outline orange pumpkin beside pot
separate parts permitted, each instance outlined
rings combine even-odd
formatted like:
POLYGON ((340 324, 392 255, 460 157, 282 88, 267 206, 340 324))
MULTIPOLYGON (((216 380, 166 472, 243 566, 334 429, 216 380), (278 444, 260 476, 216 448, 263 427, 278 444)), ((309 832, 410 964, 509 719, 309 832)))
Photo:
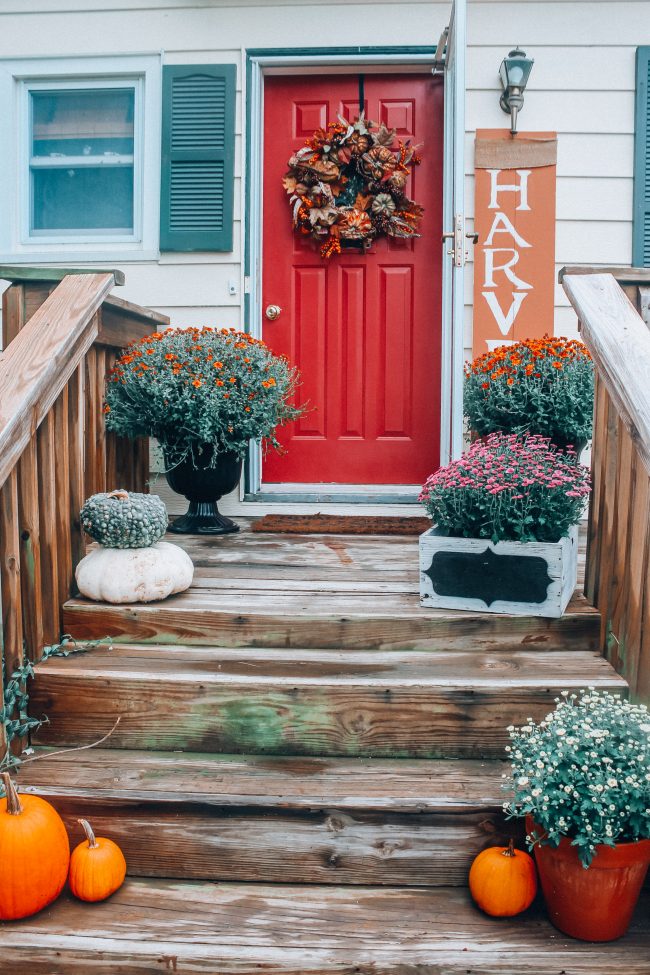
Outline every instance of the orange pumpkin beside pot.
POLYGON ((508 847, 491 847, 478 854, 471 867, 469 877, 469 885, 472 896, 479 907, 488 914, 497 917, 509 917, 517 915, 527 909, 535 898, 537 887, 535 865, 531 857, 523 851, 514 849, 514 843, 511 838, 508 847))
POLYGON ((79 844, 72 853, 70 861, 69 880, 71 892, 79 899, 90 902, 102 901, 112 895, 123 883, 126 873, 126 863, 123 853, 117 844, 109 839, 95 836, 92 828, 86 819, 78 819, 86 834, 86 840, 79 844))
POLYGON ((0 801, 0 920, 14 920, 35 914, 57 898, 66 881, 70 858, 69 841, 63 821, 51 805, 42 798, 32 795, 19 795, 8 773, 1 774, 5 795, 0 801))

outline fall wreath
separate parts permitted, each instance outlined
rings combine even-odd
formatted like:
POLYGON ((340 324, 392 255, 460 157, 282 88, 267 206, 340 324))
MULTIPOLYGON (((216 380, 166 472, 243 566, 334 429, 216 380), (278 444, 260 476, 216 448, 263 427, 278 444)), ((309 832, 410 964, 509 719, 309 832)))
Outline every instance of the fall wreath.
POLYGON ((321 242, 321 256, 328 258, 334 253, 340 253, 342 244, 355 243, 367 247, 375 238, 383 235, 402 238, 417 237, 423 208, 405 195, 408 173, 414 165, 419 164, 418 148, 396 138, 396 131, 368 120, 362 114, 352 124, 341 116, 325 128, 316 130, 303 147, 290 158, 283 184, 293 207, 293 226, 297 232, 321 242))

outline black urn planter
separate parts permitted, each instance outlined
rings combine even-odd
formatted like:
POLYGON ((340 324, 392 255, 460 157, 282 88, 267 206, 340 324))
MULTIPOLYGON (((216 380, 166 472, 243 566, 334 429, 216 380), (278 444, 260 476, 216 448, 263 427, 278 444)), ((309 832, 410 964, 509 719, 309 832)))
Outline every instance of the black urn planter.
POLYGON ((211 466, 215 449, 211 444, 195 448, 186 459, 166 472, 166 479, 172 490, 186 497, 190 503, 186 514, 170 523, 169 531, 177 534, 222 535, 239 531, 239 525, 219 513, 217 503, 219 499, 233 490, 239 484, 243 460, 235 454, 229 452, 218 454, 215 465, 211 466))

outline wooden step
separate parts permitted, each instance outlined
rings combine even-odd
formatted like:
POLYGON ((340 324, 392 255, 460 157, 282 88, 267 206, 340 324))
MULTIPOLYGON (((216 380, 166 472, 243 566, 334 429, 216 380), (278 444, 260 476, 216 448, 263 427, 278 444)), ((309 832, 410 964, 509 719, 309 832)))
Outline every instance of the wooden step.
POLYGON ((93 750, 56 755, 47 749, 38 749, 39 760, 22 765, 18 779, 20 790, 46 796, 63 816, 73 842, 81 840, 78 817, 90 818, 97 833, 116 839, 124 850, 131 876, 213 880, 332 884, 465 885, 472 859, 482 849, 523 832, 514 821, 505 822, 501 808, 504 797, 501 774, 509 767, 499 762, 212 756, 163 752, 93 750))
POLYGON ((492 919, 476 910, 465 891, 455 888, 436 889, 214 884, 155 880, 129 880, 112 898, 102 904, 84 904, 64 894, 50 909, 30 919, 1 926, 2 946, 0 972, 15 975, 147 975, 176 972, 185 975, 347 975, 551 975, 647 975, 650 944, 647 897, 640 905, 629 933, 617 943, 598 945, 573 941, 551 927, 539 906, 512 920, 492 919))
POLYGON ((31 714, 46 714, 50 720, 39 733, 41 744, 78 745, 97 740, 121 719, 107 744, 119 748, 202 751, 226 753, 437 758, 502 758, 507 739, 506 726, 546 715, 560 690, 592 685, 625 693, 626 683, 601 656, 587 652, 430 653, 417 651, 353 651, 253 649, 235 650, 189 646, 116 645, 111 649, 102 646, 87 654, 51 659, 38 667, 31 695, 31 714))
POLYGON ((205 645, 313 648, 466 650, 531 648, 547 650, 598 649, 600 615, 581 597, 576 597, 560 620, 426 609, 419 605, 419 595, 399 593, 325 592, 303 587, 298 591, 268 588, 263 581, 253 589, 227 590, 193 588, 187 592, 158 603, 121 606, 94 603, 81 598, 68 601, 64 608, 64 630, 83 640, 110 636, 118 641, 205 645))

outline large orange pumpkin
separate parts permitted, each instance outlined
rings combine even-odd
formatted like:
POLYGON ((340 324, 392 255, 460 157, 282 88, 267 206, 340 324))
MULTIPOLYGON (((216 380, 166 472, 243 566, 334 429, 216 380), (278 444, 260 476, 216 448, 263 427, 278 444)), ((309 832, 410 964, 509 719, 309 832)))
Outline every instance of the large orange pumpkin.
POLYGON ((86 840, 79 844, 72 853, 70 862, 69 879, 71 892, 81 900, 93 902, 104 900, 116 891, 123 883, 126 873, 126 861, 120 848, 110 839, 95 836, 91 826, 85 818, 78 821, 86 834, 86 840))
POLYGON ((35 914, 57 898, 67 878, 70 855, 68 836, 63 821, 51 805, 40 797, 31 795, 18 795, 8 773, 1 774, 5 797, 0 800, 0 920, 14 920, 35 914))
POLYGON ((479 907, 489 915, 500 917, 508 917, 516 915, 527 909, 534 899, 537 891, 537 879, 535 865, 531 857, 523 851, 515 850, 512 838, 507 847, 492 847, 482 851, 474 860, 469 873, 469 885, 472 896, 479 907))

